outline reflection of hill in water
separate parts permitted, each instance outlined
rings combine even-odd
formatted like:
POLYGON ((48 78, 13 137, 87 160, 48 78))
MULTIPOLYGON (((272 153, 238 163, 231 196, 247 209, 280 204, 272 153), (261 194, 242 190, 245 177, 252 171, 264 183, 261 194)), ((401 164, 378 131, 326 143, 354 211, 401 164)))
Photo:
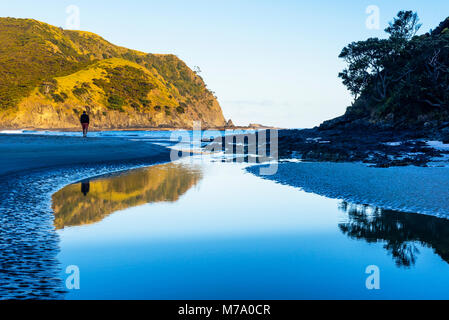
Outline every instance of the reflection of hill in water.
POLYGON ((443 260, 449 263, 449 220, 435 217, 417 214, 413 214, 358 205, 353 205, 343 202, 340 208, 348 214, 348 221, 339 225, 340 230, 346 235, 355 239, 362 239, 370 243, 379 242, 385 242, 384 248, 392 255, 397 265, 408 267, 415 264, 419 251, 416 245, 418 243, 426 247, 433 248, 434 252, 440 256, 443 260))
POLYGON ((98 222, 113 212, 153 202, 176 201, 202 178, 201 172, 179 164, 166 164, 134 170, 128 173, 115 176, 99 178, 92 181, 69 185, 53 195, 53 208, 55 215, 55 225, 58 230, 66 227, 83 225, 98 222))

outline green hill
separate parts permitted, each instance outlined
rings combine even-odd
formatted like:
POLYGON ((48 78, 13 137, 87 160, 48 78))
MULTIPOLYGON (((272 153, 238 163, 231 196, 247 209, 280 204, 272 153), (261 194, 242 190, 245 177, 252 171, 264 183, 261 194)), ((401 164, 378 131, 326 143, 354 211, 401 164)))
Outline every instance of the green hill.
POLYGON ((0 18, 0 128, 48 128, 69 129, 78 127, 78 116, 86 107, 92 116, 93 127, 102 129, 140 127, 191 127, 193 120, 201 120, 205 126, 212 127, 226 126, 220 105, 212 92, 208 90, 201 77, 195 73, 182 61, 174 55, 149 54, 113 45, 99 36, 88 32, 64 30, 32 19, 0 18))

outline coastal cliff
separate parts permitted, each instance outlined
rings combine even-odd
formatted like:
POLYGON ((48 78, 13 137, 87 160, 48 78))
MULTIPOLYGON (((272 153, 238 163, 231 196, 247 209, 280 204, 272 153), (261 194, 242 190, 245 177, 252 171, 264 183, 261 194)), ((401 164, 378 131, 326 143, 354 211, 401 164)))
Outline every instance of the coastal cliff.
POLYGON ((85 108, 91 115, 93 129, 160 128, 187 128, 192 126, 192 121, 202 121, 204 127, 224 127, 226 122, 219 104, 213 92, 209 90, 201 77, 176 56, 170 55, 149 54, 113 45, 99 36, 90 32, 64 30, 32 19, 0 18, 0 128, 7 129, 25 128, 48 129, 69 129, 78 128, 80 115, 85 108))

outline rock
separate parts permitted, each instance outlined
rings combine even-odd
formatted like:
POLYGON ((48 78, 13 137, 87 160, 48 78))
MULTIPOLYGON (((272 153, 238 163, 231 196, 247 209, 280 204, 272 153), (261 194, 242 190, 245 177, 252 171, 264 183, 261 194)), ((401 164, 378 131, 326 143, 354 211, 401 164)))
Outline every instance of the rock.
POLYGON ((231 128, 236 126, 234 125, 232 120, 230 119, 229 119, 226 124, 225 126, 228 128, 231 128))
POLYGON ((424 123, 424 128, 428 129, 433 128, 438 126, 438 121, 428 121, 424 123))

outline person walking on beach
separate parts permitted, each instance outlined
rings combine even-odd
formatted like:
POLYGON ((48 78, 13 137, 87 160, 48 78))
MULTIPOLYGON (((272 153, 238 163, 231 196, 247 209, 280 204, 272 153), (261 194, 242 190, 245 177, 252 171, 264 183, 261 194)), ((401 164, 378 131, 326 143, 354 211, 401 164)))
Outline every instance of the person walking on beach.
POLYGON ((82 124, 83 133, 83 137, 87 137, 88 129, 89 129, 89 125, 90 121, 89 116, 86 112, 87 111, 84 111, 80 118, 81 126, 82 124))

